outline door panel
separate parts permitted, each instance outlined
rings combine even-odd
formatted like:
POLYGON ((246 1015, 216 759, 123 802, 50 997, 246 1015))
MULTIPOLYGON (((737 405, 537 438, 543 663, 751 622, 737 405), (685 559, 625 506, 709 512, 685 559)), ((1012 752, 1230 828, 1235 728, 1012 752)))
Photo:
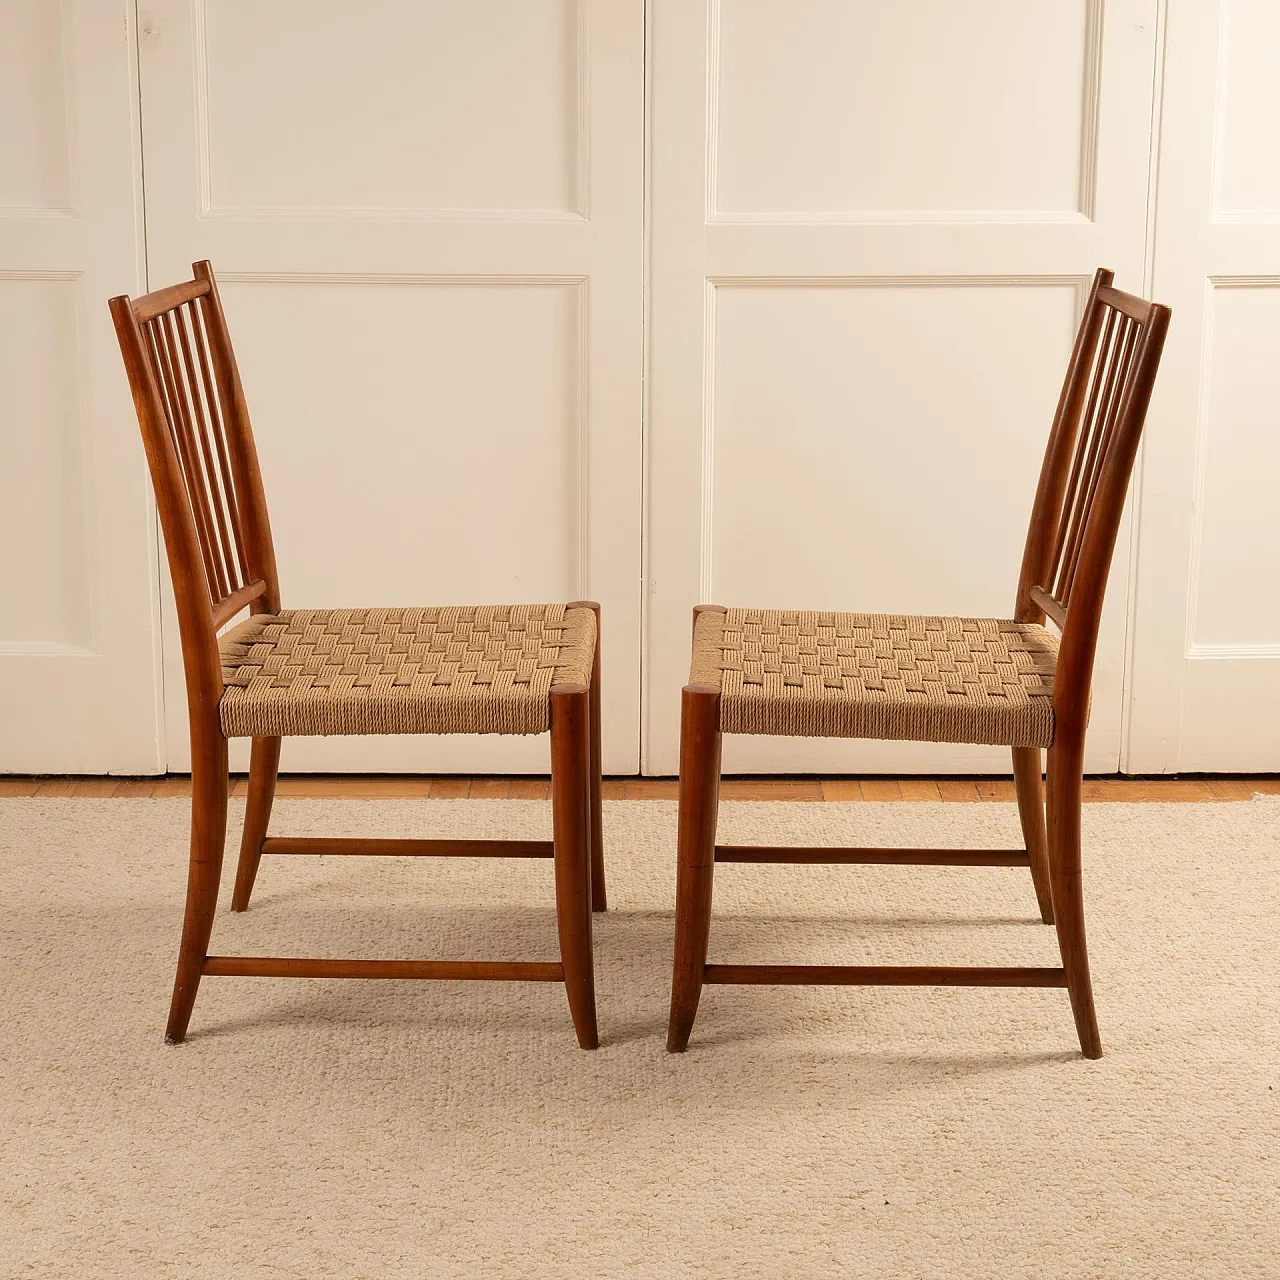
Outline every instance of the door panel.
POLYGON ((1280 184, 1274 159, 1280 144, 1280 86, 1275 73, 1280 11, 1266 0, 1169 0, 1164 76, 1153 290, 1175 313, 1154 400, 1143 478, 1138 610, 1135 621, 1132 727, 1125 764, 1133 771, 1275 771, 1280 764, 1280 613, 1272 586, 1280 546, 1274 514, 1274 481, 1280 461, 1275 425, 1280 398, 1275 359, 1280 337, 1280 184))
MULTIPOLYGON (((1034 488, 1076 321, 1095 267, 1112 266, 1122 287, 1142 288, 1156 18, 1155 0, 916 3, 653 0, 650 9, 652 284, 649 382, 645 770, 667 774, 677 767, 678 691, 688 672, 689 612, 695 603, 1002 615, 1010 612, 1034 488)), ((734 738, 725 743, 725 770, 1008 771, 1008 751, 922 745, 734 738)), ((1125 526, 1103 625, 1088 756, 1090 770, 1116 768, 1123 709, 1128 537, 1125 526)))
MULTIPOLYGON (((638 766, 643 154, 643 9, 638 0, 491 0, 462 6, 386 0, 369 5, 233 0, 156 0, 144 6, 142 64, 151 281, 182 279, 194 258, 210 257, 221 282, 263 463, 286 607, 600 599, 603 608, 605 769, 626 774, 638 766)), ((546 770, 546 743, 532 739, 291 740, 286 769, 546 770)), ((180 654, 171 628, 166 653, 173 767, 182 767, 180 654)))
POLYGON ((154 772, 161 768, 158 627, 154 523, 140 441, 106 303, 109 295, 143 289, 140 180, 131 4, 92 0, 8 0, 0 11, 0 195, 0 600, 0 772, 154 772))

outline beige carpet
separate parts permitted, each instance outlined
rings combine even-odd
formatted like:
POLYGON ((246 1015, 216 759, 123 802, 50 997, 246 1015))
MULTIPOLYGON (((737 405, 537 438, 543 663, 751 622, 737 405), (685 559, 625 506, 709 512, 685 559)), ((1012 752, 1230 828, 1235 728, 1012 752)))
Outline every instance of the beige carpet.
MULTIPOLYGON (((707 991, 688 1055, 664 1053, 672 926, 675 805, 626 801, 606 805, 611 911, 596 926, 602 1049, 578 1051, 560 986, 205 979, 186 1046, 162 1044, 184 884, 186 801, 7 799, 0 808, 0 1277, 593 1277, 598 1276, 1277 1277, 1280 1264, 1280 803, 1100 805, 1086 808, 1087 884, 1104 1060, 1080 1059, 1064 991, 722 988, 707 991)), ((1016 870, 727 867, 719 872, 712 959, 1054 963, 1053 931, 1037 923, 1029 877, 1016 870)), ((214 950, 425 957, 555 958, 549 863, 267 859, 250 913, 218 916, 214 950)), ((739 803, 725 806, 722 835, 744 842, 1016 843, 1012 806, 739 803)), ((282 801, 280 832, 540 834, 547 806, 528 802, 282 801)))

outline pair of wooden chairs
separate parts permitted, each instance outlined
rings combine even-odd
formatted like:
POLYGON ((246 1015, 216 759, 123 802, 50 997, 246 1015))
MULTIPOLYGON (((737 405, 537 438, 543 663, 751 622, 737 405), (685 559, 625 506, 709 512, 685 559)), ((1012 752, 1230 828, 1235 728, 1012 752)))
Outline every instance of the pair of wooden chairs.
MULTIPOLYGON (((169 558, 183 647, 192 743, 192 832, 186 908, 166 1039, 183 1041, 202 975, 532 980, 564 982, 579 1044, 597 1047, 591 912, 606 909, 600 797, 600 624, 595 603, 406 609, 284 610, 252 429, 211 264, 198 262, 192 280, 133 300, 117 296, 110 303, 140 423, 169 558), (231 909, 245 910, 263 854, 369 854, 554 858, 559 963, 309 959, 209 955, 227 818, 227 741, 252 738, 248 802, 231 909), (551 739, 552 841, 298 839, 267 836, 284 735, 400 733, 547 733, 551 739), (248 619, 219 634, 247 606, 248 619)), ((695 610, 691 678, 683 693, 675 955, 668 1049, 686 1048, 703 986, 709 983, 1011 985, 1067 987, 1084 1055, 1101 1054, 1085 944, 1080 845, 1081 786, 1092 667, 1111 556, 1169 319, 1168 309, 1113 289, 1111 272, 1097 272, 1077 335, 1036 493, 1012 619, 942 618, 702 607, 695 610), (1056 925, 1062 965, 1049 968, 757 965, 707 963, 715 862, 1018 865, 1029 869, 1043 920, 1056 925), (810 849, 719 846, 714 838, 723 733, 856 737, 1010 745, 1025 848, 1018 850, 810 849)))

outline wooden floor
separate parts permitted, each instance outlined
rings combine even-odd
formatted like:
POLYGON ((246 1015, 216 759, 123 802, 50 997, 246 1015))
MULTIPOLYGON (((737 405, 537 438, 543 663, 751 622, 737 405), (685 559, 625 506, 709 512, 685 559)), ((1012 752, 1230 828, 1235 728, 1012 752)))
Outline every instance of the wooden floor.
MULTIPOLYGON (((725 800, 1013 802, 1014 794, 1011 779, 971 778, 752 778, 724 779, 720 793, 725 800)), ((503 778, 454 776, 294 775, 281 777, 277 793, 280 797, 318 798, 550 799, 549 780, 544 777, 503 778)), ((1175 802, 1246 801, 1255 793, 1280 794, 1280 775, 1149 778, 1104 777, 1085 779, 1084 799, 1089 802, 1175 802)), ((11 796, 144 798, 189 795, 191 782, 185 774, 156 778, 0 777, 0 797, 11 796)), ((674 779, 606 779, 603 792, 606 799, 676 799, 678 784, 674 779)), ((231 795, 243 796, 247 790, 244 776, 235 776, 231 795)))

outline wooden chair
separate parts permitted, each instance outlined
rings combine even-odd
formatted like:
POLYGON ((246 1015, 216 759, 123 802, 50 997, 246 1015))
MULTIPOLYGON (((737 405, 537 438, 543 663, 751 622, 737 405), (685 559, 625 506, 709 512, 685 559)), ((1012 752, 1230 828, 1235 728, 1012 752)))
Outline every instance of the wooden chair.
POLYGON ((172 1044, 184 1040, 201 975, 564 981, 579 1044, 596 1048, 591 912, 605 909, 600 790, 600 615, 597 604, 350 610, 283 610, 270 526, 250 420, 214 276, 208 262, 198 262, 192 280, 132 300, 122 295, 110 301, 155 489, 174 587, 184 657, 192 752, 192 833, 186 909, 166 1038, 172 1044), (246 910, 262 854, 371 854, 554 858, 560 963, 281 958, 208 955, 226 832, 229 737, 252 737, 247 811, 231 909, 246 910), (541 733, 551 731, 553 841, 292 839, 267 837, 283 735, 390 733, 541 733), (220 638, 219 631, 247 606, 250 617, 220 638))
POLYGON ((1081 784, 1092 670, 1105 587, 1132 468, 1167 329, 1169 310, 1111 288, 1112 272, 1097 272, 1071 356, 1035 497, 1012 620, 915 617, 700 607, 695 610, 691 681, 683 690, 679 806, 677 924, 668 1049, 677 1053, 687 1046, 704 983, 1066 986, 1085 1057, 1102 1055, 1087 958, 1081 884, 1081 784), (1028 866, 1043 920, 1056 925, 1063 965, 1052 968, 1001 968, 707 964, 715 862, 1028 866), (715 844, 721 741, 722 733, 849 737, 1010 745, 1025 848, 1020 850, 818 849, 724 846, 715 844), (1042 750, 1047 750, 1047 830, 1042 772, 1042 750), (1060 639, 1045 626, 1046 616, 1060 629, 1060 639))

